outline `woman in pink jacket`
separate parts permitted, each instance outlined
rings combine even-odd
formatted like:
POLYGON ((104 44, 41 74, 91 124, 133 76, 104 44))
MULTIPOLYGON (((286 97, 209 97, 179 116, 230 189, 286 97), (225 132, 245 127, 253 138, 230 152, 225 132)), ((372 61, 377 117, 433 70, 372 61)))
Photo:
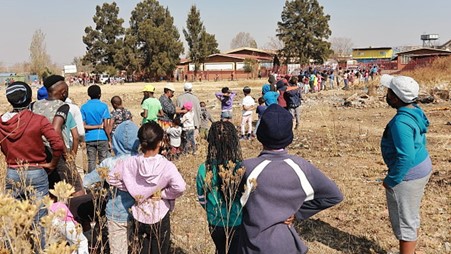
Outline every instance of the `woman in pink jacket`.
POLYGON ((170 241, 170 212, 174 207, 174 200, 183 194, 185 190, 186 184, 175 165, 159 153, 160 148, 163 138, 164 130, 155 122, 151 121, 142 125, 138 132, 138 136, 143 154, 131 157, 119 162, 111 172, 109 178, 109 183, 121 190, 128 191, 135 200, 135 204, 132 207, 132 214, 137 223, 140 244, 142 244, 141 253, 152 254, 156 253, 161 254, 169 253, 170 241))

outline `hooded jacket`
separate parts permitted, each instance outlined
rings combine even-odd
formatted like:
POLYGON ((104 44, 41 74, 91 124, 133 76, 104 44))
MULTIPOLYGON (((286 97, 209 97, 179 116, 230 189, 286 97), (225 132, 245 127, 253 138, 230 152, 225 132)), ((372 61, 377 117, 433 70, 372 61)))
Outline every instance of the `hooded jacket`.
POLYGON ((143 155, 133 156, 119 162, 110 173, 109 178, 109 183, 121 190, 126 191, 134 198, 136 202, 132 207, 132 213, 134 218, 141 223, 152 224, 159 222, 173 207, 172 201, 182 195, 186 188, 186 184, 175 165, 160 154, 153 157, 144 157, 143 155))
POLYGON ((384 180, 389 187, 393 187, 401 182, 405 180, 412 180, 421 178, 429 174, 432 169, 432 164, 426 146, 426 133, 428 129, 429 122, 423 111, 416 104, 412 104, 415 108, 403 107, 397 109, 397 113, 387 125, 384 132, 381 142, 381 150, 384 161, 388 167, 388 174, 384 180))
POLYGON ((16 166, 19 161, 30 163, 30 166, 36 166, 39 164, 46 163, 46 156, 44 143, 41 137, 44 136, 49 142, 54 156, 61 156, 65 150, 65 146, 62 139, 54 129, 50 122, 43 116, 34 113, 29 110, 23 110, 5 122, 1 119, 0 123, 0 143, 2 152, 5 154, 7 164, 10 166, 16 166))
MULTIPOLYGON (((137 137, 138 127, 131 120, 127 120, 117 126, 112 138, 113 148, 115 156, 104 159, 99 166, 101 168, 103 167, 108 168, 109 172, 113 170, 117 163, 126 159, 134 155, 138 154, 139 141, 137 137)), ((105 211, 108 220, 119 222, 125 222, 130 221, 132 217, 129 211, 132 206, 135 202, 133 198, 128 192, 113 188, 110 192, 105 211)), ((89 188, 92 185, 102 180, 97 170, 93 170, 83 178, 83 184, 85 188, 89 188)))

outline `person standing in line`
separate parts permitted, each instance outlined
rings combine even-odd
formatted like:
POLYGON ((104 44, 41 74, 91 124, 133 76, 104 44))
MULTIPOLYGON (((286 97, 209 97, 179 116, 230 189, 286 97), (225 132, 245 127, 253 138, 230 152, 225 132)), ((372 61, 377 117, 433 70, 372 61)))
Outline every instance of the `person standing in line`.
POLYGON ((202 139, 207 139, 208 135, 208 132, 210 127, 210 123, 213 123, 213 119, 207 109, 206 106, 205 102, 201 101, 203 102, 200 102, 201 112, 201 119, 199 132, 202 139))
MULTIPOLYGON (((76 124, 77 132, 78 132, 79 142, 82 146, 83 147, 84 146, 85 138, 85 131, 84 127, 83 120, 79 106, 74 103, 73 102, 70 98, 67 98, 65 101, 68 106, 69 104, 69 111, 72 115, 76 124)), ((73 139, 72 135, 71 138, 72 139, 73 139)))
POLYGON ((308 249, 301 240, 291 222, 296 214, 297 220, 305 220, 317 213, 341 202, 343 197, 335 183, 326 176, 317 168, 306 160, 295 155, 289 155, 286 149, 293 141, 293 133, 292 129, 293 123, 292 116, 288 111, 277 104, 273 104, 268 107, 263 114, 257 132, 257 139, 263 144, 263 150, 258 157, 244 160, 242 165, 245 169, 242 191, 244 191, 240 199, 243 211, 238 254, 244 253, 249 254, 299 253, 304 254, 308 249))
POLYGON ((426 145, 426 138, 429 122, 422 109, 415 103, 418 96, 419 85, 412 77, 383 75, 380 83, 388 89, 386 97, 387 104, 397 110, 396 114, 386 126, 381 141, 381 148, 382 156, 388 168, 388 172, 383 182, 385 189, 390 220, 393 231, 399 242, 400 254, 414 254, 420 225, 420 207, 425 187, 428 182, 432 172, 432 163, 426 145))
POLYGON ((334 74, 334 70, 330 70, 329 73, 329 85, 330 89, 334 89, 334 81, 335 79, 334 74))
MULTIPOLYGON (((65 180, 75 188, 75 192, 72 197, 80 196, 85 194, 82 184, 81 178, 74 164, 74 161, 70 159, 70 155, 74 155, 77 153, 79 141, 78 133, 76 123, 70 111, 70 106, 65 103, 65 101, 68 97, 69 93, 69 87, 62 76, 58 75, 51 75, 44 80, 44 85, 48 92, 48 98, 34 102, 30 107, 34 113, 45 116, 52 124, 54 128, 61 136, 66 146, 65 155, 61 157, 58 163, 57 169, 49 174, 49 188, 53 189, 54 184, 62 180, 65 180), (72 134, 72 139, 70 138, 72 134)), ((43 142, 47 145, 47 140, 43 142)), ((48 161, 51 160, 49 155, 48 161)))
POLYGON ((215 97, 221 102, 221 120, 227 121, 231 121, 233 113, 233 100, 236 95, 236 93, 232 91, 230 91, 228 87, 223 87, 220 92, 215 93, 215 97))
POLYGON ((183 146, 184 153, 186 153, 190 152, 195 155, 196 149, 196 145, 194 135, 195 126, 194 125, 194 114, 192 110, 193 106, 191 102, 187 102, 183 105, 183 109, 187 111, 186 112, 181 118, 181 123, 183 127, 183 130, 186 141, 184 148, 183 146))
POLYGON ((145 98, 142 103, 141 107, 143 111, 141 113, 141 117, 143 117, 142 122, 142 124, 152 121, 156 121, 158 120, 158 116, 162 116, 164 115, 160 101, 154 97, 155 87, 149 84, 150 85, 145 85, 144 90, 143 88, 144 98, 145 98))
MULTIPOLYGON (((194 125, 195 129, 194 133, 195 139, 196 140, 199 134, 200 124, 200 115, 201 113, 200 102, 197 96, 193 94, 192 89, 193 91, 193 84, 191 83, 185 83, 184 86, 184 94, 178 96, 176 102, 176 106, 181 109, 186 102, 191 102, 193 106, 192 111, 194 115, 194 125)), ((185 112, 180 112, 183 113, 185 112)))
POLYGON ((244 97, 241 104, 242 108, 242 112, 241 131, 241 138, 239 138, 243 140, 246 139, 250 140, 252 137, 252 125, 253 111, 255 108, 255 101, 250 94, 251 92, 251 88, 247 86, 246 85, 243 89, 244 97), (246 135, 246 124, 248 128, 246 135))
MULTIPOLYGON (((49 192, 49 188, 48 173, 55 170, 61 157, 65 151, 65 146, 63 140, 46 117, 32 112, 28 108, 32 98, 32 91, 29 85, 23 82, 17 81, 8 85, 5 92, 7 100, 12 105, 12 110, 1 115, 0 120, 0 144, 1 150, 5 157, 6 163, 6 190, 11 191, 11 195, 16 199, 21 200, 25 197, 30 196, 25 193, 30 186, 33 190, 31 193, 38 204, 49 192), (50 143, 52 161, 47 162, 45 145, 42 141, 42 135, 50 143), (21 186, 21 182, 25 182, 26 186, 21 186)), ((37 225, 42 217, 46 215, 47 211, 41 204, 33 222, 37 225)), ((45 245, 43 232, 40 233, 41 245, 45 245)))
POLYGON ((292 115, 296 122, 295 127, 296 130, 300 124, 300 118, 301 108, 300 108, 302 97, 302 92, 301 88, 297 85, 297 77, 293 76, 289 81, 289 85, 285 93, 287 103, 287 107, 289 111, 292 115))
POLYGON ((224 254, 228 253, 233 254, 238 252, 239 228, 241 224, 242 216, 241 212, 242 208, 239 200, 241 195, 238 191, 238 186, 242 176, 241 161, 242 163, 242 155, 238 136, 235 127, 232 123, 225 121, 219 121, 213 123, 208 134, 208 149, 206 161, 199 166, 196 182, 198 201, 207 214, 207 219, 209 226, 209 231, 215 245, 217 254, 224 254), (228 179, 223 179, 220 170, 226 170, 230 172, 228 179), (225 185, 230 179, 235 179, 236 185, 225 185))
POLYGON ((113 135, 118 125, 125 121, 130 120, 132 120, 132 113, 127 109, 123 106, 122 100, 120 96, 113 96, 110 101, 113 108, 113 109, 110 113, 111 117, 111 121, 110 123, 112 124, 111 129, 111 135, 113 135))
POLYGON ((169 254, 171 229, 170 224, 170 214, 173 210, 175 205, 175 199, 181 196, 186 188, 186 184, 175 165, 163 156, 159 154, 161 144, 163 139, 164 131, 155 121, 151 121, 142 125, 138 131, 138 136, 142 152, 142 154, 128 158, 118 163, 109 175, 109 184, 123 191, 128 191, 131 196, 135 198, 135 202, 131 209, 132 214, 137 223, 138 238, 142 246, 140 254, 169 254))
POLYGON ((111 116, 107 104, 101 101, 101 88, 97 85, 91 85, 88 89, 88 94, 91 99, 81 106, 81 111, 86 132, 85 137, 88 161, 88 173, 96 169, 97 161, 100 163, 106 158, 110 156, 111 142, 111 126, 110 122, 111 116))

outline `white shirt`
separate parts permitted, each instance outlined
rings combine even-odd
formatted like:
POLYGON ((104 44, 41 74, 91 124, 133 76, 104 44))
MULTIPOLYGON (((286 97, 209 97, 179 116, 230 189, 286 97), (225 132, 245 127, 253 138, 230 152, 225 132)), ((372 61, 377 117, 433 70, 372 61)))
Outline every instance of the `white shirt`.
POLYGON ((181 119, 181 123, 183 124, 183 130, 193 130, 195 129, 194 120, 194 115, 193 111, 189 111, 183 115, 181 119))
MULTIPOLYGON (((249 95, 248 95, 244 97, 242 101, 242 106, 245 107, 251 107, 255 105, 255 100, 249 95)), ((253 110, 244 110, 243 108, 242 113, 242 115, 245 116, 251 115, 253 112, 253 110)))
POLYGON ((181 139, 182 129, 180 126, 175 126, 177 127, 171 127, 166 130, 168 131, 166 131, 169 136, 170 140, 170 145, 174 147, 180 147, 181 143, 181 139))

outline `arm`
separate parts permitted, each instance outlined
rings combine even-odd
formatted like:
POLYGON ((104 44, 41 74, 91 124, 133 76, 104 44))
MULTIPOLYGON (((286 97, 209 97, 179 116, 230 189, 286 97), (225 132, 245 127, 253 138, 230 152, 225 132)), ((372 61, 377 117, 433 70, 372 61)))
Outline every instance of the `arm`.
POLYGON ((222 101, 222 96, 224 95, 220 92, 216 92, 218 93, 215 93, 215 97, 219 100, 222 101))
POLYGON ((76 127, 75 127, 71 129, 71 134, 73 138, 73 141, 71 149, 71 153, 75 156, 77 154, 79 143, 79 138, 78 131, 76 127))
POLYGON ((206 202, 207 204, 206 197, 206 188, 204 180, 205 178, 205 164, 201 164, 199 167, 198 172, 196 179, 196 187, 197 191, 198 199, 199 204, 205 209, 206 209, 206 202))
POLYGON ((306 175, 308 180, 313 188, 314 194, 314 199, 304 202, 299 210, 296 214, 297 220, 304 220, 308 218, 321 211, 331 207, 339 203, 343 200, 343 196, 336 184, 326 176, 318 169, 311 164, 307 162, 309 164, 301 166, 306 175))
POLYGON ((186 184, 180 173, 178 171, 174 164, 172 164, 169 169, 168 175, 169 173, 170 177, 168 185, 168 186, 163 189, 162 190, 161 194, 161 198, 166 199, 175 199, 181 196, 185 190, 186 188, 186 184))
POLYGON ((114 168, 110 171, 108 175, 107 182, 112 186, 116 187, 120 190, 125 191, 127 191, 126 187, 123 182, 123 178, 122 174, 123 170, 127 168, 127 163, 126 159, 125 161, 118 161, 114 168))
POLYGON ((390 129, 396 151, 396 162, 394 167, 389 170, 388 174, 384 180, 385 184, 390 187, 394 187, 401 182, 411 167, 414 160, 415 154, 415 146, 413 137, 414 135, 414 129, 406 124, 401 122, 394 122, 390 129))
POLYGON ((142 113, 141 111, 141 115, 143 118, 147 118, 148 114, 148 110, 146 109, 144 109, 142 113))
POLYGON ((65 146, 63 140, 60 135, 56 132, 54 128, 47 119, 43 117, 41 121, 41 126, 42 135, 49 141, 52 152, 52 161, 48 163, 41 164, 41 166, 45 168, 50 170, 54 170, 56 167, 60 158, 63 154, 65 151, 65 146))
POLYGON ((103 126, 105 126, 104 130, 106 135, 108 139, 108 142, 111 142, 112 141, 111 137, 112 125, 113 120, 112 122, 111 119, 107 118, 104 118, 103 121, 103 126))

